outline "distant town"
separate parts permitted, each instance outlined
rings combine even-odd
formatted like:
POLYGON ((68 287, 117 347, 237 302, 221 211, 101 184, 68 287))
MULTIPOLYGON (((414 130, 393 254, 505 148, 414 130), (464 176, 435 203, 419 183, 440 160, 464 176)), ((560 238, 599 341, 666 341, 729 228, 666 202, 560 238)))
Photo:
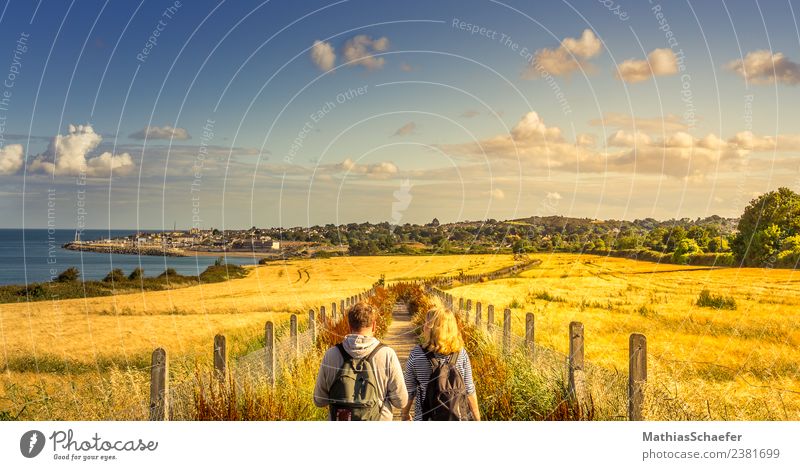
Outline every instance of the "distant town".
POLYGON ((544 251, 589 252, 619 250, 643 250, 670 253, 684 249, 691 253, 729 253, 729 243, 735 230, 736 220, 713 216, 702 219, 684 219, 664 221, 645 219, 631 221, 605 220, 556 216, 536 217, 499 221, 492 219, 441 224, 437 218, 426 224, 354 223, 338 225, 331 224, 308 227, 276 228, 255 228, 236 230, 200 229, 137 233, 125 237, 94 240, 76 240, 66 244, 64 248, 76 250, 168 256, 220 255, 225 254, 257 255, 263 260, 292 258, 327 257, 344 255, 498 253, 532 253, 544 251), (683 240, 688 247, 679 246, 683 240))

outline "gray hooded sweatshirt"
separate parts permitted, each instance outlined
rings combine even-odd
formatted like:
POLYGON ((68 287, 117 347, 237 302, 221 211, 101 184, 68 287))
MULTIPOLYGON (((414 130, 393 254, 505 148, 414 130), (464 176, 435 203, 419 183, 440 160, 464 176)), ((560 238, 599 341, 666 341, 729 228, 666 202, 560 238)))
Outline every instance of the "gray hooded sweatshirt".
MULTIPOLYGON (((381 420, 388 421, 392 420, 393 407, 402 408, 408 403, 408 395, 400 362, 394 350, 385 346, 372 357, 372 364, 378 381, 377 388, 380 395, 384 397, 384 401, 381 411, 381 420)), ((337 347, 332 347, 326 351, 321 363, 316 382, 313 399, 316 406, 323 407, 330 405, 329 392, 338 371, 345 362, 337 347)), ((374 337, 351 334, 344 337, 343 348, 353 357, 357 359, 367 357, 380 342, 374 337)))

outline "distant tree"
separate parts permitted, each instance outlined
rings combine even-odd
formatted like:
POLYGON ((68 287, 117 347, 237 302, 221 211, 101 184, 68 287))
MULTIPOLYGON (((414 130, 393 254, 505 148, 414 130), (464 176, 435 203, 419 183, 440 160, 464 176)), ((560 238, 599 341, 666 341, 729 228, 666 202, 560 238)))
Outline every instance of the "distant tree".
POLYGON ((708 241, 707 247, 707 251, 714 253, 726 252, 730 250, 729 244, 726 238, 720 236, 716 236, 708 241))
POLYGON ((662 240, 664 245, 667 252, 674 252, 681 241, 686 238, 687 232, 683 227, 679 226, 674 226, 667 230, 664 234, 662 240))
POLYGON ((687 264, 691 255, 702 253, 702 251, 698 244, 694 239, 688 238, 683 238, 677 245, 672 256, 672 262, 680 264, 687 264))
POLYGON ((753 199, 745 209, 737 226, 738 232, 733 241, 732 249, 737 259, 747 265, 759 265, 773 262, 773 257, 779 252, 784 239, 800 234, 800 195, 787 188, 783 187, 753 199))
POLYGON ((80 276, 80 272, 77 268, 73 267, 69 267, 57 276, 57 282, 72 282, 78 280, 80 276))

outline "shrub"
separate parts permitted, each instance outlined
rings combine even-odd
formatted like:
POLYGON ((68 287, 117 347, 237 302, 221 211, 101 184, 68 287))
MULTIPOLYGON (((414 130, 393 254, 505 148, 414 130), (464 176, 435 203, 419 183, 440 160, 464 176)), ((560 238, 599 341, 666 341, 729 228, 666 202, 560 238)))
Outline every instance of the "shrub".
POLYGON ((566 300, 562 297, 550 294, 547 290, 543 290, 535 293, 529 293, 530 298, 538 299, 550 302, 566 302, 566 300))
POLYGON ((691 255, 702 253, 702 251, 696 241, 692 239, 685 238, 679 241, 676 245, 675 250, 672 255, 672 262, 679 264, 688 264, 691 255))
POLYGON ((128 279, 132 281, 139 280, 143 278, 144 278, 144 272, 142 268, 140 267, 136 267, 131 273, 128 277, 128 279))
POLYGON ((736 310, 737 306, 734 298, 729 296, 716 295, 711 293, 708 289, 703 289, 700 294, 696 302, 696 306, 730 310, 736 310))
POLYGON ((72 282, 78 280, 80 276, 80 272, 77 268, 73 267, 69 267, 57 276, 57 282, 72 282))
POLYGON ((179 276, 179 275, 175 269, 173 268, 167 268, 164 272, 159 275, 158 278, 180 277, 179 276))
POLYGON ((231 279, 235 279, 245 277, 247 273, 246 269, 238 265, 230 264, 215 264, 208 267, 199 277, 200 281, 205 282, 219 282, 231 279))
POLYGON ((116 268, 111 271, 104 277, 103 282, 111 282, 115 283, 124 281, 127 278, 121 268, 116 268))

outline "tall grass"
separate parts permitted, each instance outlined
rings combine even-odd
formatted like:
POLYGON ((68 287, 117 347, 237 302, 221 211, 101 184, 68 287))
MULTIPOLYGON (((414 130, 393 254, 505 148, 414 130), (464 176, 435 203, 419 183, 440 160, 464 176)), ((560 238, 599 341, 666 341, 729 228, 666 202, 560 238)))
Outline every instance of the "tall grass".
MULTIPOLYGON (((176 413, 185 419, 200 420, 327 420, 327 411, 314 405, 312 396, 319 365, 324 353, 328 348, 342 341, 350 330, 346 315, 340 315, 335 323, 329 316, 318 330, 317 342, 309 351, 296 360, 279 366, 274 388, 269 384, 266 377, 260 377, 237 370, 233 365, 228 376, 223 382, 216 378, 213 371, 199 368, 195 374, 191 398, 180 403, 176 413)), ((381 339, 386 333, 391 323, 393 309, 397 296, 395 292, 376 286, 375 295, 365 300, 378 310, 375 336, 381 339)), ((284 330, 279 325, 278 336, 284 330)))

